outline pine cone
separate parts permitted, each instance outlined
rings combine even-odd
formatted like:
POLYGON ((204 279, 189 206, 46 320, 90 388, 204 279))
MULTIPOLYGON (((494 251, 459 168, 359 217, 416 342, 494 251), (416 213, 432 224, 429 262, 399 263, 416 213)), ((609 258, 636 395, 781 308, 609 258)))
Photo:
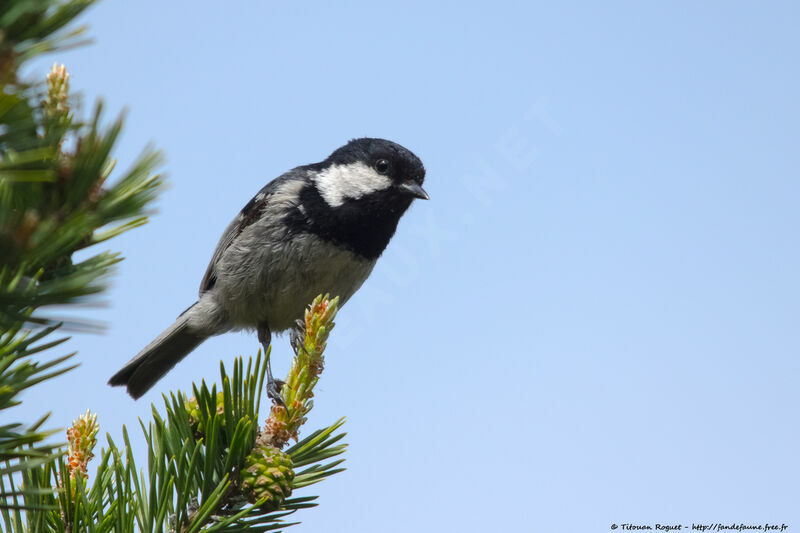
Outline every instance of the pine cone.
POLYGON ((284 501, 292 492, 292 482, 294 478, 294 472, 292 468, 292 461, 289 455, 273 447, 264 445, 257 445, 246 458, 245 465, 241 475, 241 485, 244 493, 252 503, 267 497, 267 501, 261 507, 266 511, 272 511, 278 509, 284 501))

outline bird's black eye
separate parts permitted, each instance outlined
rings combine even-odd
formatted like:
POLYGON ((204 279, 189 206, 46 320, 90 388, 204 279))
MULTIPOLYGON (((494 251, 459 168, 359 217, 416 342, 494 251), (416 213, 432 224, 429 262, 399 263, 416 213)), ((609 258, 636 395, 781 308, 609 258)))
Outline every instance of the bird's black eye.
POLYGON ((375 163, 375 168, 377 172, 381 174, 385 174, 388 172, 390 165, 389 161, 386 159, 378 159, 375 163))

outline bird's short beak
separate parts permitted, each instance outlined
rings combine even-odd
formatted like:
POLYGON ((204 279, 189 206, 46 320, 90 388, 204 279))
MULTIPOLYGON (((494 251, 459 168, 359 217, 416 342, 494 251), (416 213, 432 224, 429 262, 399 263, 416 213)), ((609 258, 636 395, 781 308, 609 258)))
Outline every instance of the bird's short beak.
POLYGON ((419 199, 428 200, 429 196, 423 188, 417 183, 412 181, 410 181, 401 183, 398 187, 400 190, 414 197, 419 199))

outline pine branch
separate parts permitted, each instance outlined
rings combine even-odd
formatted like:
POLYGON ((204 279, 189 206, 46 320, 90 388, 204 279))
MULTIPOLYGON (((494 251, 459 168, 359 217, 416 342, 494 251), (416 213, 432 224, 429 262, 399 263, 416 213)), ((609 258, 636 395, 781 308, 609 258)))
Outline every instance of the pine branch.
MULTIPOLYGON (((106 289, 107 279, 119 255, 102 250, 81 261, 72 261, 74 252, 111 238, 146 221, 146 211, 161 187, 161 179, 151 171, 160 161, 157 153, 147 149, 130 171, 115 178, 109 174, 115 163, 111 155, 123 123, 119 118, 106 128, 101 120, 100 104, 89 123, 79 122, 71 108, 69 76, 64 66, 54 66, 46 80, 32 83, 19 78, 18 72, 25 62, 38 54, 78 44, 83 28, 73 29, 72 22, 93 1, 85 0, 0 0, 0 411, 8 420, 8 410, 19 404, 20 392, 71 370, 70 355, 40 357, 68 339, 52 336, 63 321, 47 315, 46 305, 84 303, 106 289)), ((8 530, 19 530, 22 519, 18 512, 9 514, 8 509, 40 509, 57 507, 52 491, 64 457, 58 446, 45 441, 53 432, 42 428, 47 415, 32 424, 12 423, 0 426, 0 515, 8 530)), ((63 327, 91 327, 95 325, 69 317, 63 327)), ((34 530, 43 524, 33 521, 34 530)))
MULTIPOLYGON (((312 505, 309 500, 298 501, 289 499, 295 489, 314 484, 344 469, 335 469, 342 460, 324 464, 320 462, 344 452, 346 445, 335 445, 345 434, 331 436, 345 421, 340 420, 328 428, 316 432, 285 452, 279 450, 292 438, 297 439, 297 434, 313 404, 311 397, 323 367, 323 354, 337 309, 338 297, 332 300, 326 295, 317 297, 307 310, 295 333, 295 355, 282 393, 286 408, 273 405, 263 429, 241 441, 234 439, 224 469, 218 476, 225 476, 224 490, 213 494, 219 498, 200 498, 201 504, 181 523, 180 533, 196 530, 196 524, 212 521, 208 531, 240 531, 244 527, 263 525, 272 529, 285 514, 312 505), (308 465, 313 465, 298 473, 295 468, 308 465)), ((226 439, 215 436, 210 440, 205 432, 217 420, 223 419, 222 428, 229 428, 237 419, 226 407, 228 401, 237 404, 237 393, 229 394, 223 370, 223 391, 215 394, 215 388, 209 391, 205 384, 194 390, 195 396, 186 404, 195 436, 208 439, 212 448, 226 439)), ((262 389, 266 365, 261 366, 260 355, 255 362, 260 371, 258 395, 262 389)), ((258 416, 252 410, 247 417, 258 416)), ((234 383, 239 381, 234 371, 234 383)), ((231 392, 242 387, 232 387, 231 392)))
POLYGON ((84 10, 95 2, 92 0, 51 1, 47 0, 4 0, 0 5, 0 27, 4 34, 0 46, 0 85, 13 84, 18 82, 17 73, 24 62, 42 53, 73 47, 86 42, 79 40, 86 28, 71 29, 66 27, 84 10))
MULTIPOLYGON (((74 421, 67 431, 68 449, 54 461, 44 462, 24 471, 23 482, 27 490, 16 499, 14 504, 27 509, 28 526, 15 525, 10 515, 5 527, 8 532, 39 531, 36 526, 59 532, 94 532, 171 531, 175 533, 267 531, 285 528, 297 523, 288 521, 297 511, 317 505, 315 496, 297 496, 295 492, 342 471, 340 455, 347 449, 338 431, 344 420, 311 434, 284 451, 262 441, 266 430, 257 427, 266 371, 266 359, 260 353, 252 360, 235 359, 231 373, 221 364, 219 384, 208 385, 205 381, 193 387, 194 396, 188 400, 180 391, 164 396, 163 410, 152 409, 152 422, 142 426, 147 444, 147 466, 143 471, 137 464, 124 426, 122 447, 108 437, 108 448, 101 451, 95 475, 88 476, 98 430, 96 418, 88 412, 74 421), (58 487, 57 494, 47 488, 58 487)), ((292 377, 317 372, 335 313, 335 303, 319 297, 309 308, 303 329, 297 331, 298 341, 316 356, 308 358, 298 349, 286 383, 296 387, 303 382, 292 377)), ((304 416, 310 410, 311 402, 302 402, 304 416)), ((306 388, 305 399, 310 398, 310 388, 306 388)))

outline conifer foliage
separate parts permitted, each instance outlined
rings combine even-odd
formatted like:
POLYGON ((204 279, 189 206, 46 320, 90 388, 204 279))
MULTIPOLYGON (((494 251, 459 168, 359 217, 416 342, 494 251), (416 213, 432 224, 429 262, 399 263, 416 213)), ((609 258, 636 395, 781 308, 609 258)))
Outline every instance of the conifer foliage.
POLYGON ((337 298, 320 297, 311 303, 293 336, 295 357, 282 392, 285 406, 274 405, 262 427, 258 422, 268 354, 236 359, 230 372, 222 363, 219 384, 195 384, 190 397, 179 391, 165 395, 162 409, 153 408, 151 422, 140 422, 147 442, 146 450, 132 450, 125 427, 119 445, 108 435, 101 439, 100 421, 89 411, 78 417, 66 431, 66 443, 59 443, 45 413, 36 421, 12 422, 22 392, 73 369, 75 352, 64 354, 67 338, 59 331, 88 324, 49 315, 50 305, 67 306, 92 300, 106 288, 108 275, 121 256, 103 249, 107 240, 147 222, 147 214, 164 183, 155 170, 160 164, 160 153, 147 148, 126 172, 116 171, 112 151, 122 128, 122 118, 104 122, 100 103, 85 120, 76 108, 66 67, 55 65, 45 80, 23 80, 18 73, 25 62, 41 54, 80 44, 84 29, 74 27, 73 20, 94 2, 90 0, 0 0, 0 529, 9 532, 125 532, 274 531, 290 525, 289 515, 314 504, 314 498, 297 491, 340 471, 343 433, 337 433, 344 420, 299 439, 300 429, 313 405, 313 390, 323 369, 323 354, 337 309, 337 298), (97 451, 98 439, 107 443, 97 451))

